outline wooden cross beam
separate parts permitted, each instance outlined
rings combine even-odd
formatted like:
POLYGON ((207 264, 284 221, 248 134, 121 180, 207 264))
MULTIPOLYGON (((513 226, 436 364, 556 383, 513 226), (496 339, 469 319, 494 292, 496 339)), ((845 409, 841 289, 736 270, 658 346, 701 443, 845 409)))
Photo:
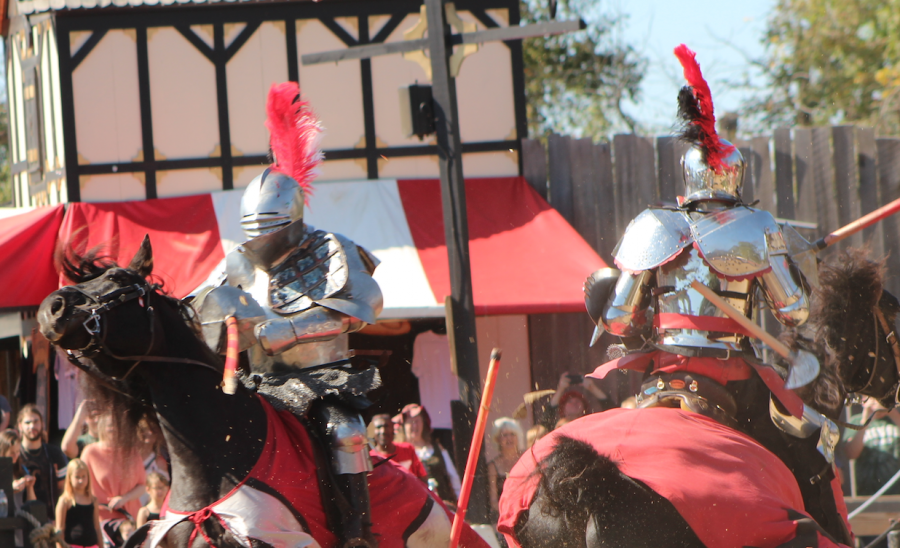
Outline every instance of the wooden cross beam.
MULTIPOLYGON (((582 21, 540 23, 521 27, 510 27, 453 35, 447 19, 447 11, 455 12, 452 3, 445 0, 424 0, 428 36, 422 39, 393 43, 364 45, 335 51, 307 54, 300 58, 305 65, 356 59, 428 49, 430 53, 433 105, 439 162, 445 236, 449 259, 451 294, 447 299, 447 326, 451 349, 451 362, 459 379, 460 402, 452 402, 456 463, 466 463, 481 393, 481 383, 477 351, 475 317, 470 269, 466 204, 455 79, 450 69, 454 45, 473 44, 571 32, 586 28, 582 21)), ((472 492, 472 506, 469 515, 474 523, 487 523, 488 513, 487 481, 476 482, 477 491, 472 492)), ((478 472, 483 479, 486 468, 483 455, 479 461, 478 472)))
MULTIPOLYGON (((516 40, 530 37, 556 35, 586 29, 585 22, 580 21, 558 21, 533 24, 525 26, 519 26, 495 28, 477 32, 451 35, 450 42, 453 46, 465 44, 480 44, 486 42, 516 40)), ((355 59, 363 59, 398 53, 404 53, 428 48, 430 38, 423 38, 417 40, 363 45, 325 52, 313 53, 303 55, 301 59, 304 65, 311 65, 355 59)))

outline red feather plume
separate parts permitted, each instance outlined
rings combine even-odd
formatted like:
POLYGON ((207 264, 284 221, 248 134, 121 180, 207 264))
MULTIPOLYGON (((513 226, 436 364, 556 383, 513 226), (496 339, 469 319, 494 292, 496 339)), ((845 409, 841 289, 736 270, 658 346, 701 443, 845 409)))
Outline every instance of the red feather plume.
POLYGON ((317 120, 308 103, 302 100, 298 84, 294 82, 287 82, 271 86, 268 96, 266 126, 270 133, 270 148, 274 161, 270 168, 294 178, 307 195, 312 190, 311 183, 316 174, 316 167, 322 162, 322 153, 318 146, 321 129, 317 120))
POLYGON ((717 172, 721 173, 725 166, 722 159, 734 149, 734 145, 728 146, 724 145, 719 138, 716 131, 714 109, 710 89, 701 72, 700 66, 696 60, 696 53, 683 44, 675 48, 674 53, 678 58, 683 68, 684 76, 690 86, 693 96, 696 101, 695 108, 689 109, 694 113, 686 116, 686 123, 694 127, 685 132, 696 135, 700 145, 705 152, 706 161, 710 168, 717 172))

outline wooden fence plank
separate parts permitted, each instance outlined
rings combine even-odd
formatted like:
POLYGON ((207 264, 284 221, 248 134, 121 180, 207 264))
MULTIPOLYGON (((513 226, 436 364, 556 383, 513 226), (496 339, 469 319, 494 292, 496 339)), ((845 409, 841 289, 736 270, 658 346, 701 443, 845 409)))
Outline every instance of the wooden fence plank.
MULTIPOLYGON (((812 130, 807 128, 799 128, 794 130, 794 153, 793 160, 796 178, 796 193, 795 218, 801 221, 818 223, 817 205, 813 181, 812 164, 813 157, 812 148, 812 130)), ((817 234, 822 227, 818 227, 817 234)))
POLYGON ((787 128, 778 128, 774 132, 775 166, 775 181, 777 216, 786 219, 796 219, 793 168, 793 159, 791 137, 791 130, 787 128))
POLYGON ((616 209, 615 187, 613 173, 611 146, 607 143, 593 145, 593 158, 598 200, 598 213, 600 225, 599 241, 596 249, 601 258, 608 264, 612 266, 611 254, 619 238, 616 228, 619 215, 616 209))
POLYGON ((573 213, 572 225, 593 249, 597 249, 600 241, 600 225, 599 204, 600 200, 599 189, 596 184, 596 176, 594 172, 593 149, 593 143, 591 139, 587 138, 570 141, 570 160, 571 164, 573 213))
POLYGON ((550 198, 549 202, 570 224, 573 222, 574 214, 571 165, 570 164, 570 137, 551 134, 549 138, 549 185, 548 194, 550 198))
POLYGON ((754 170, 756 177, 755 197, 760 200, 757 207, 776 215, 776 200, 774 176, 772 171, 770 151, 770 139, 767 137, 755 137, 750 141, 750 145, 753 152, 755 161, 754 170))
POLYGON ((831 128, 826 127, 812 128, 812 166, 813 182, 820 236, 840 227, 837 210, 837 197, 834 184, 834 176, 833 155, 831 145, 831 128))
MULTIPOLYGON (((831 230, 845 225, 861 216, 858 162, 856 144, 856 128, 852 126, 834 126, 832 130, 832 134, 834 154, 834 183, 837 224, 831 230)), ((861 246, 863 239, 863 235, 858 233, 841 242, 840 248, 855 247, 861 246)))
POLYGON ((684 186, 681 163, 682 156, 690 148, 689 144, 672 136, 661 136, 656 139, 656 144, 658 163, 658 196, 660 201, 664 203, 675 204, 678 195, 683 194, 684 186))
MULTIPOLYGON (((885 204, 900 197, 900 139, 890 138, 876 139, 878 183, 881 203, 885 204)), ((884 250, 887 256, 888 279, 886 284, 888 291, 895 295, 900 295, 900 220, 896 215, 887 218, 880 223, 884 233, 884 250)))
POLYGON ((759 162, 750 146, 749 142, 736 139, 733 143, 739 150, 745 162, 745 171, 741 194, 742 201, 747 204, 753 203, 757 198, 757 186, 758 174, 756 173, 759 162))
POLYGON ((547 200, 548 196, 547 165, 546 152, 543 145, 540 140, 534 139, 522 139, 522 149, 523 171, 524 177, 531 187, 535 189, 541 197, 547 200))
MULTIPOLYGON (((884 203, 880 199, 878 185, 877 174, 875 133, 873 128, 859 127, 857 131, 857 144, 860 204, 860 214, 869 213, 884 203)), ((883 224, 878 223, 864 230, 862 234, 863 243, 869 246, 872 251, 873 257, 879 258, 885 256, 883 224)))
POLYGON ((657 203, 659 199, 653 146, 651 140, 631 134, 614 135, 613 146, 616 185, 621 192, 617 199, 617 211, 621 213, 621 218, 616 220, 619 233, 623 233, 629 222, 633 218, 650 204, 657 203))

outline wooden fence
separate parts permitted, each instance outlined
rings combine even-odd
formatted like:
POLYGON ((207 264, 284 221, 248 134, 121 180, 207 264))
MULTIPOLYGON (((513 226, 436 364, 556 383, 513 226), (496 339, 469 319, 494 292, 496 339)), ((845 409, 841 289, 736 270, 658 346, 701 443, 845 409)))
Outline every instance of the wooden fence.
MULTIPOLYGON (((813 128, 777 129, 772 137, 763 136, 736 142, 747 163, 743 195, 745 203, 758 202, 755 207, 767 210, 777 217, 817 224, 817 229, 799 231, 810 239, 817 238, 900 196, 900 139, 875 137, 873 129, 853 126, 834 126, 813 128)), ((683 192, 680 159, 687 146, 670 136, 651 138, 628 134, 614 136, 612 142, 595 144, 590 140, 551 135, 546 151, 540 140, 523 141, 524 174, 530 184, 556 208, 597 251, 606 261, 630 220, 650 204, 674 203, 677 195, 683 192)), ((889 272, 888 290, 900 296, 900 219, 893 217, 841 243, 837 247, 869 245, 875 257, 887 257, 889 272)))

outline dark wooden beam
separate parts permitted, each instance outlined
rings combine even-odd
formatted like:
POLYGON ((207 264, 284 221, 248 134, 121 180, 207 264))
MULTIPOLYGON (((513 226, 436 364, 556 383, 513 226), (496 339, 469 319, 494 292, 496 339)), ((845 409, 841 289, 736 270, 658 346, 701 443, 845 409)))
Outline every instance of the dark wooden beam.
MULTIPOLYGON (((449 58, 452 53, 451 30, 445 19, 445 0, 425 0, 427 16, 437 143, 439 161, 445 235, 449 259, 451 293, 449 306, 453 329, 451 355, 459 381, 461 405, 454 406, 461 411, 454 413, 454 436, 458 465, 462 469, 468 457, 481 395, 480 371, 478 361, 475 318, 470 263, 466 199, 455 81, 450 72, 449 58)), ((477 481, 473 486, 469 516, 474 523, 486 523, 487 513, 486 481, 477 481)), ((483 452, 476 471, 481 477, 485 470, 483 452)))

